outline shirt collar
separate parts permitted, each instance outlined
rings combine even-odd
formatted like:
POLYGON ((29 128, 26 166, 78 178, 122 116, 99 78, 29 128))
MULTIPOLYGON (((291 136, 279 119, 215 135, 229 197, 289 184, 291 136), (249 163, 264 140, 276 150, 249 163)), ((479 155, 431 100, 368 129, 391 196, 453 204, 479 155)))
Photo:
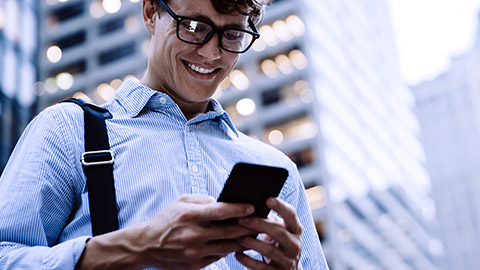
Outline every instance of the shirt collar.
MULTIPOLYGON (((121 106, 125 108, 129 117, 135 117, 146 107, 153 110, 161 110, 174 104, 173 100, 166 94, 156 91, 132 79, 128 79, 122 84, 116 92, 115 95, 121 106)), ((213 110, 206 113, 202 113, 191 119, 191 123, 196 123, 219 118, 223 120, 226 124, 235 134, 238 138, 239 135, 237 130, 227 113, 224 110, 218 101, 212 98, 210 101, 212 106, 211 106, 213 110)))
POLYGON ((115 94, 116 99, 118 100, 121 106, 125 108, 128 115, 133 118, 137 116, 141 112, 148 102, 153 95, 158 92, 132 79, 128 79, 118 89, 115 94))
POLYGON ((213 98, 210 99, 210 105, 211 103, 212 110, 207 112, 208 113, 200 114, 198 115, 191 120, 191 121, 198 122, 219 118, 223 120, 226 124, 235 134, 238 138, 239 135, 237 130, 227 113, 223 108, 219 102, 213 98))

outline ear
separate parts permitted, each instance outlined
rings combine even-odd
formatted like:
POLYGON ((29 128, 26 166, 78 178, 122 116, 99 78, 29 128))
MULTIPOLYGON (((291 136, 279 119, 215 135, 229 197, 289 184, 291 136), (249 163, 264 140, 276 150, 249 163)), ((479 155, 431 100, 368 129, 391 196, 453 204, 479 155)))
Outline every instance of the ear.
POLYGON ((151 0, 143 0, 142 5, 142 10, 143 20, 144 24, 149 32, 153 35, 155 31, 155 24, 157 17, 157 13, 154 5, 151 0))

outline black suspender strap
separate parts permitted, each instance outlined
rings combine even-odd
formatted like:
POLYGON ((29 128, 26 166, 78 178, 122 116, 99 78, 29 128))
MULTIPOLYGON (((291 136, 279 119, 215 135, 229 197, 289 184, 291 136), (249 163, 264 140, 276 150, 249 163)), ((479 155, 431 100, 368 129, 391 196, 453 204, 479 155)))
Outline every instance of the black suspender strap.
POLYGON ((117 230, 118 228, 118 211, 116 203, 113 173, 113 167, 114 157, 109 145, 108 134, 106 128, 105 119, 113 118, 111 113, 107 110, 85 102, 83 100, 71 98, 61 102, 71 102, 77 104, 84 110, 85 134, 85 151, 82 155, 81 160, 87 180, 87 187, 89 195, 89 204, 92 226, 92 234, 94 236, 117 230))

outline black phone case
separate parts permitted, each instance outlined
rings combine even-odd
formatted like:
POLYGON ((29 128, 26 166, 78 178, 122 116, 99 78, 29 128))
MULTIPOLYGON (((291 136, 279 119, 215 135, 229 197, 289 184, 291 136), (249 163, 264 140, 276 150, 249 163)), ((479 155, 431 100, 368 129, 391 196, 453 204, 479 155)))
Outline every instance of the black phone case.
POLYGON ((266 205, 266 200, 270 197, 277 197, 279 194, 288 176, 288 171, 284 168, 261 165, 246 163, 237 163, 232 170, 217 201, 235 203, 250 203, 254 205, 255 209, 254 215, 266 219, 270 210, 266 205))

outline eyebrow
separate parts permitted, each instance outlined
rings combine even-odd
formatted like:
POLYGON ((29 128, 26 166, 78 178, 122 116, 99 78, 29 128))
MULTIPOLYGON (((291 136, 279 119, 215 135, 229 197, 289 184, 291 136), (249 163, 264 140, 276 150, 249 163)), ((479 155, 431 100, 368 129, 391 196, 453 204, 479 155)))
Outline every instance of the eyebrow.
POLYGON ((189 16, 185 16, 192 18, 197 19, 201 21, 206 22, 210 24, 219 29, 228 28, 242 29, 246 29, 248 26, 236 23, 228 24, 221 27, 217 26, 210 18, 206 16, 201 14, 194 13, 189 16))

